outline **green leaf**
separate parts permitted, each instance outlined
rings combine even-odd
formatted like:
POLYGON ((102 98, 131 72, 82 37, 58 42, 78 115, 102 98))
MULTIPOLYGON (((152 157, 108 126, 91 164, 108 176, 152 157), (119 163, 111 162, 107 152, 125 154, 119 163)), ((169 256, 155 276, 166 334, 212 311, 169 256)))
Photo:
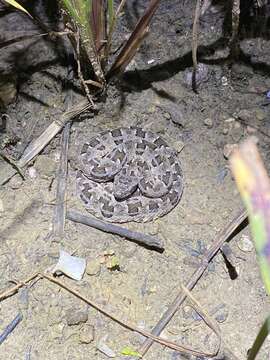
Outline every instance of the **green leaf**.
POLYGON ((116 270, 120 269, 120 262, 117 256, 113 255, 109 260, 107 264, 107 268, 110 270, 116 270))
POLYGON ((109 23, 109 27, 110 29, 113 25, 115 15, 114 8, 114 1, 112 0, 108 0, 108 13, 109 23))
POLYGON ((134 356, 137 357, 142 358, 142 355, 136 351, 135 352, 132 348, 128 347, 124 347, 121 352, 122 355, 130 356, 134 356))

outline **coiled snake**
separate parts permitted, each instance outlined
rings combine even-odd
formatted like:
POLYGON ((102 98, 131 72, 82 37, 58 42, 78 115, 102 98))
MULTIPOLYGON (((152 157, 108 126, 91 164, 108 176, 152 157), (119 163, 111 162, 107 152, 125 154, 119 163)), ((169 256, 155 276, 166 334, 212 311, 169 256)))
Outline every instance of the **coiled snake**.
POLYGON ((133 127, 135 128, 121 128, 110 131, 106 131, 94 137, 84 144, 81 151, 79 169, 77 173, 77 186, 78 194, 88 211, 97 217, 107 221, 120 223, 132 221, 143 222, 150 221, 166 214, 177 205, 181 197, 183 189, 183 177, 181 167, 175 151, 171 149, 161 137, 149 131, 133 127))

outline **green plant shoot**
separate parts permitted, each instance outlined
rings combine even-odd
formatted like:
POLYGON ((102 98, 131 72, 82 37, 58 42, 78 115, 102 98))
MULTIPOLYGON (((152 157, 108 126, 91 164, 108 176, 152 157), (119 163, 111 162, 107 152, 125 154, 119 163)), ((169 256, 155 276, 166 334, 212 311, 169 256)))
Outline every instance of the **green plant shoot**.
MULTIPOLYGON (((254 241, 261 273, 267 293, 270 294, 270 181, 257 148, 255 139, 251 138, 242 144, 233 154, 230 160, 231 168, 235 178, 237 186, 248 212, 249 221, 254 241)), ((268 317, 262 326, 248 354, 247 360, 254 360, 258 353, 270 330, 270 317, 268 317)))

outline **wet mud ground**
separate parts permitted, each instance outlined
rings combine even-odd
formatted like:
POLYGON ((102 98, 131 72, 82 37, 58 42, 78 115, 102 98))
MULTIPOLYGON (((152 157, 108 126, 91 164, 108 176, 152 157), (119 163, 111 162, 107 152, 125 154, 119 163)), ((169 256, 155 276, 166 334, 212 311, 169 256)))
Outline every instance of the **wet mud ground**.
MULTIPOLYGON (((226 61, 229 51, 226 43, 218 45, 223 33, 223 14, 220 8, 211 8, 200 21, 200 61, 207 66, 207 73, 195 94, 185 80, 191 68, 191 35, 193 2, 181 6, 175 1, 167 1, 158 10, 143 46, 123 77, 109 86, 106 99, 98 104, 100 111, 94 115, 87 113, 72 125, 69 152, 69 169, 67 207, 85 211, 75 192, 74 169, 73 164, 84 141, 103 130, 133 125, 159 133, 178 153, 184 175, 184 193, 178 206, 166 216, 149 223, 128 223, 127 228, 158 236, 164 241, 165 251, 161 254, 110 234, 67 221, 64 239, 56 239, 51 236, 54 207, 56 200, 56 174, 60 157, 60 135, 56 136, 26 170, 24 182, 18 174, 0 189, 0 290, 6 289, 37 271, 44 271, 55 264, 61 248, 87 260, 87 268, 82 281, 77 282, 62 276, 63 281, 116 316, 146 330, 151 330, 177 294, 196 269, 206 248, 210 246, 218 232, 226 226, 243 206, 229 169, 227 157, 233 146, 251 135, 258 136, 260 149, 269 170, 269 114, 270 106, 266 105, 266 92, 270 89, 269 68, 270 41, 261 37, 246 37, 241 40, 242 60, 229 67, 226 61), (114 255, 118 258, 120 270, 111 270, 106 260, 114 255)), ((19 313, 23 313, 23 320, 0 348, 0 359, 107 359, 97 348, 105 343, 115 354, 116 359, 126 358, 119 353, 126 346, 138 349, 143 342, 143 337, 120 326, 56 285, 43 279, 26 287, 0 303, 0 331, 19 313)), ((247 226, 229 242, 228 256, 238 275, 232 280, 221 254, 216 255, 192 293, 202 306, 217 321, 225 344, 240 359, 244 359, 263 321, 269 313, 269 302, 260 275, 249 230, 247 226)), ((20 79, 16 101, 2 111, 7 120, 5 135, 16 136, 20 141, 5 148, 12 156, 19 154, 25 142, 35 138, 65 110, 63 84, 67 74, 66 67, 57 62, 57 52, 51 49, 44 56, 50 60, 43 69, 25 71, 20 79)), ((161 335, 165 338, 207 353, 215 351, 218 341, 212 330, 208 328, 189 303, 185 302, 161 335)), ((143 358, 169 360, 185 359, 183 355, 155 343, 143 358)), ((128 33, 145 6, 143 2, 129 2, 122 32, 128 33)), ((258 359, 269 359, 270 343, 267 339, 258 359)), ((76 80, 74 84, 74 104, 84 99, 76 80)), ((220 354, 220 359, 231 359, 230 353, 220 354)), ((43 43, 34 46, 50 46, 43 43)))

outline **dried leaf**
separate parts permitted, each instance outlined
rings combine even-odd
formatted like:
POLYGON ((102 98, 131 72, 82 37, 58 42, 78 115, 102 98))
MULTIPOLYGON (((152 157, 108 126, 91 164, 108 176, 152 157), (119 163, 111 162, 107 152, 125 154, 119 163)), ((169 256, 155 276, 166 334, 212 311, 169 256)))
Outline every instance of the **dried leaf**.
POLYGON ((107 75, 107 80, 114 76, 124 71, 124 70, 136 53, 148 29, 151 20, 159 4, 159 0, 151 0, 149 5, 144 14, 139 21, 136 26, 134 30, 112 66, 107 75))

